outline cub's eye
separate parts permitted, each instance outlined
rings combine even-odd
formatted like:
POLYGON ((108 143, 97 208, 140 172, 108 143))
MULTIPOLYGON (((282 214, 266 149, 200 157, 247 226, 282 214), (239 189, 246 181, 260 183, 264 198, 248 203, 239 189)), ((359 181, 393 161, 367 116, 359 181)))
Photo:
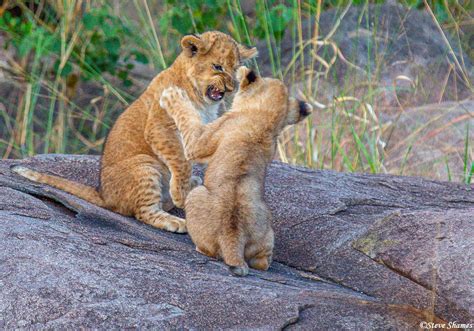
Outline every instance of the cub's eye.
POLYGON ((223 69, 221 65, 213 64, 213 69, 217 71, 223 72, 223 69))

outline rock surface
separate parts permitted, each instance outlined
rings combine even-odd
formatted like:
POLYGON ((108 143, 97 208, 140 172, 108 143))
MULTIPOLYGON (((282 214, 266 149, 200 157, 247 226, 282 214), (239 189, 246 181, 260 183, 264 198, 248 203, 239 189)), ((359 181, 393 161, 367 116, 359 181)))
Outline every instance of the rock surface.
POLYGON ((5 160, 0 162, 0 291, 0 329, 27 328, 156 328, 349 329, 415 329, 421 321, 474 323, 474 187, 405 177, 337 173, 329 171, 314 171, 274 162, 269 169, 266 186, 266 198, 273 212, 276 236, 275 261, 268 272, 251 271, 247 278, 231 277, 224 264, 198 254, 188 236, 166 233, 97 207, 58 190, 26 181, 10 172, 10 166, 18 163, 96 186, 98 178, 98 157, 47 155, 21 161, 5 160))

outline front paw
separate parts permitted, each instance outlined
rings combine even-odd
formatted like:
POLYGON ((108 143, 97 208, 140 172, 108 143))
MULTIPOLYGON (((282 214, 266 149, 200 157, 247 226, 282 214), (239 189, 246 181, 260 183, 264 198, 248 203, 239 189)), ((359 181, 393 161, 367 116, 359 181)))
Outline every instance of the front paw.
POLYGON ((178 181, 172 178, 170 184, 170 194, 173 202, 176 207, 184 209, 185 202, 187 195, 191 189, 190 182, 188 181, 178 181))
POLYGON ((162 93, 159 100, 160 106, 164 109, 171 109, 174 105, 182 103, 190 103, 190 100, 186 92, 180 88, 173 86, 165 89, 162 93))

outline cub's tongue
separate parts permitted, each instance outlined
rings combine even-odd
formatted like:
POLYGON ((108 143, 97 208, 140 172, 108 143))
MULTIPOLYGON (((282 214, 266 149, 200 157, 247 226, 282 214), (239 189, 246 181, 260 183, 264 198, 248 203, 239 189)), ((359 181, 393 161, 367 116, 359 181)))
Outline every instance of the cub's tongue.
POLYGON ((222 97, 222 93, 217 89, 214 88, 211 93, 213 98, 216 99, 220 99, 222 97))

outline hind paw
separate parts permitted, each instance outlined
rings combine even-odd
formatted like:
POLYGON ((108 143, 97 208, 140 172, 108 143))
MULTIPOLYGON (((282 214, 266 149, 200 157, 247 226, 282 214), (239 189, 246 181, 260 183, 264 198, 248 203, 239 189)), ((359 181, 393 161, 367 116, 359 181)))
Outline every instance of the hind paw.
POLYGON ((247 264, 243 264, 245 265, 237 266, 230 266, 229 269, 232 274, 236 276, 241 276, 239 277, 247 276, 249 272, 249 268, 247 264))
POLYGON ((254 258, 249 261, 249 263, 250 267, 255 269, 262 270, 268 270, 269 267, 271 262, 270 258, 266 257, 263 257, 259 258, 254 258))

